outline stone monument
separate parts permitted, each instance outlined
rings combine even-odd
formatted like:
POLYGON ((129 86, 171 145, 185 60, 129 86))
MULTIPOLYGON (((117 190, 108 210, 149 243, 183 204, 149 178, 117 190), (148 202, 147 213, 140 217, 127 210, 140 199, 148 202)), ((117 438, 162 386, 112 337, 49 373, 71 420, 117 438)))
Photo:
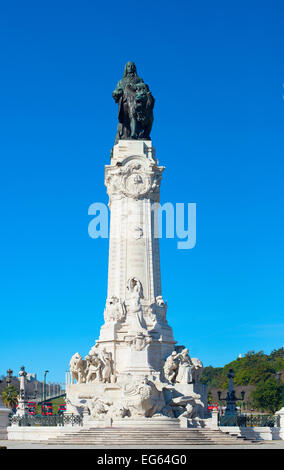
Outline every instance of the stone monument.
POLYGON ((24 366, 22 366, 19 372, 20 384, 20 389, 18 399, 18 405, 16 413, 16 415, 21 417, 29 414, 28 409, 26 395, 26 379, 27 373, 24 366))
POLYGON ((147 84, 138 76, 135 64, 129 61, 125 67, 123 77, 118 83, 112 95, 119 108, 117 135, 112 151, 110 164, 105 166, 105 183, 107 190, 111 215, 110 225, 108 283, 104 319, 99 338, 84 358, 77 351, 70 360, 70 374, 66 386, 67 406, 66 413, 81 414, 90 426, 163 426, 198 425, 207 414, 206 387, 199 383, 202 361, 190 357, 188 349, 176 345, 172 330, 167 321, 167 303, 162 296, 160 267, 159 240, 157 233, 157 212, 160 196, 160 187, 164 167, 159 165, 150 136, 153 120, 154 99, 147 84))

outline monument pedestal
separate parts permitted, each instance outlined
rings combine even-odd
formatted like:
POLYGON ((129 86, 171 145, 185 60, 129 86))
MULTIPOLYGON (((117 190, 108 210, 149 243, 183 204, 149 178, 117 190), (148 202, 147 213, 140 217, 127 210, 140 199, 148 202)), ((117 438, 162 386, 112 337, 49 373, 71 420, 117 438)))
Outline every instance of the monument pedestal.
POLYGON ((184 349, 179 355, 175 350, 176 341, 166 319, 167 305, 162 296, 157 216, 160 194, 160 185, 164 168, 158 164, 151 141, 135 140, 120 140, 113 148, 111 163, 105 167, 105 183, 109 197, 110 219, 108 286, 104 320, 98 340, 84 359, 77 352, 70 361, 71 379, 66 388, 68 406, 67 411, 76 409, 86 417, 86 409, 89 414, 87 418, 88 426, 155 427, 177 426, 199 416, 205 418, 206 395, 200 384, 187 383, 193 381, 194 371, 201 368, 200 360, 195 366, 184 349))

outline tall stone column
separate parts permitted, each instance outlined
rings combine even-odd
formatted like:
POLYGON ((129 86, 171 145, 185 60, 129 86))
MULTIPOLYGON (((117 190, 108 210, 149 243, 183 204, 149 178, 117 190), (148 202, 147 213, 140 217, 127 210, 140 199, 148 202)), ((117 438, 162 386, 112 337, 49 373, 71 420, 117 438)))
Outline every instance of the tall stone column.
POLYGON ((27 373, 24 366, 22 366, 19 372, 20 382, 20 388, 18 404, 16 415, 19 416, 23 416, 27 414, 28 414, 27 402, 26 398, 25 387, 27 373))
POLYGON ((159 242, 156 219, 160 195, 160 185, 164 168, 158 165, 151 141, 131 140, 121 140, 114 146, 110 165, 105 167, 105 183, 109 197, 109 205, 111 214, 109 244, 108 290, 105 313, 105 323, 102 327, 98 343, 112 353, 114 361, 115 375, 128 372, 143 373, 160 373, 166 357, 173 351, 175 342, 173 338, 172 330, 167 323, 166 316, 167 305, 162 298, 160 265, 159 242))

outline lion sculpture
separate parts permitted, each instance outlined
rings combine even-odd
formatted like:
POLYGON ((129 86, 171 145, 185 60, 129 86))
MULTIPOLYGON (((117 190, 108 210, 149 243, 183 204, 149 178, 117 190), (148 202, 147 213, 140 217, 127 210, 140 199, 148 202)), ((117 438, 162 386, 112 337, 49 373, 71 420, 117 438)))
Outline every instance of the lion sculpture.
POLYGON ((82 359, 81 355, 77 352, 72 357, 70 361, 70 367, 71 379, 71 383, 74 384, 76 379, 77 384, 78 383, 83 383, 85 380, 85 375, 86 361, 82 359))

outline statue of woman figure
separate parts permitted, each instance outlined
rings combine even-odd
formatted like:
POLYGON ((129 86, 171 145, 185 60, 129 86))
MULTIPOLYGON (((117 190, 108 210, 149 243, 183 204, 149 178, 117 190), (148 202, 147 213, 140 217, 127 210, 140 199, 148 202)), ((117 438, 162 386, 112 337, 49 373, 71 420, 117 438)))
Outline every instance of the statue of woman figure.
POLYGON ((141 331, 145 331, 146 327, 143 317, 143 311, 141 303, 141 298, 143 298, 143 291, 141 282, 134 277, 129 279, 127 285, 128 295, 128 299, 129 305, 128 312, 130 315, 127 320, 131 322, 132 330, 136 332, 141 331))
POLYGON ((179 383, 187 384, 188 383, 192 383, 193 379, 192 372, 194 368, 194 366, 192 362, 188 353, 190 351, 186 348, 181 351, 181 353, 177 354, 176 359, 180 360, 179 361, 179 365, 178 372, 176 378, 176 382, 179 383))
POLYGON ((104 383, 108 382, 109 383, 111 382, 112 368, 112 356, 111 352, 107 352, 104 348, 101 354, 101 359, 103 363, 104 366, 102 372, 102 378, 104 383))

